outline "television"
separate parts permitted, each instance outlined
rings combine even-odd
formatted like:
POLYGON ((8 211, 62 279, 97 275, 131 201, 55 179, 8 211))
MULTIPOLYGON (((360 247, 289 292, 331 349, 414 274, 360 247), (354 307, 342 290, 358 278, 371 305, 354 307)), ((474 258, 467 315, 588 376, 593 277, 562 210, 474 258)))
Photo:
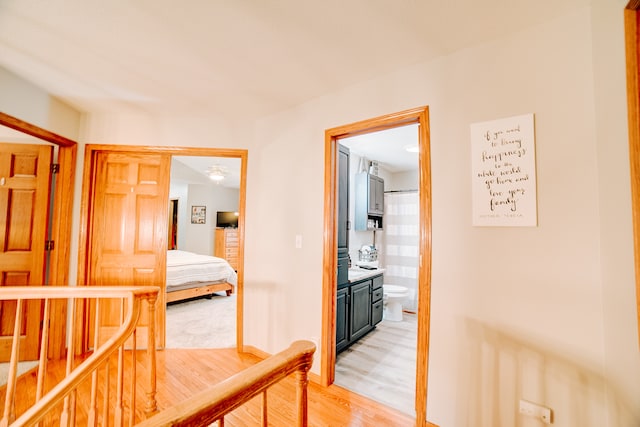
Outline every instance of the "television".
POLYGON ((216 223, 216 227, 221 228, 238 228, 238 212, 228 211, 217 211, 216 223))

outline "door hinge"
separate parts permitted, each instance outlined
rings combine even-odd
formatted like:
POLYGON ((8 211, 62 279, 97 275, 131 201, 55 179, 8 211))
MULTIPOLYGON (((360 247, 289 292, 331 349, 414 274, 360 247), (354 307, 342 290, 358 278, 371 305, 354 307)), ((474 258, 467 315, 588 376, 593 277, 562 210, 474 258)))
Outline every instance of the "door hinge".
POLYGON ((45 251, 50 251, 54 249, 54 241, 52 240, 46 240, 45 243, 45 251))
POLYGON ((50 166, 50 170, 52 174, 55 174, 59 172, 59 164, 55 163, 52 163, 50 166))

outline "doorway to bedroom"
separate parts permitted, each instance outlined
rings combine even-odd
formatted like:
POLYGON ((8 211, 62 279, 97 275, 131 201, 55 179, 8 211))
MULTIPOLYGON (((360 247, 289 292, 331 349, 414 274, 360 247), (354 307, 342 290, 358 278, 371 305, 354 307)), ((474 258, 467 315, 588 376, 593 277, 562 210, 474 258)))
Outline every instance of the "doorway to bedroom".
POLYGON ((227 348, 236 346, 236 297, 238 258, 238 224, 239 216, 241 159, 209 156, 172 156, 169 195, 167 270, 166 348, 227 348), (221 289, 214 286, 220 283, 230 283, 232 289, 221 289))
MULTIPOLYGON (((108 283, 128 285, 153 285, 161 288, 154 319, 142 319, 146 322, 153 321, 156 331, 156 341, 160 349, 166 345, 166 304, 170 301, 198 296, 197 292, 231 294, 235 313, 235 346, 242 348, 242 324, 244 226, 247 150, 211 148, 122 146, 87 145, 84 166, 85 173, 82 200, 80 244, 80 262, 78 272, 78 282, 93 285, 108 283), (169 208, 169 180, 172 156, 213 157, 223 159, 235 159, 240 165, 237 205, 237 258, 235 268, 230 268, 228 263, 220 264, 219 268, 231 271, 235 277, 229 276, 222 281, 216 281, 199 286, 197 290, 183 289, 169 296, 166 290, 169 208), (110 254, 111 246, 121 248, 119 254, 122 261, 117 264, 118 268, 102 268, 99 262, 106 259, 102 254, 110 254), (111 194, 111 188, 115 188, 120 192, 111 194), (101 161, 103 157, 114 161, 101 161), (128 255, 132 250, 138 252, 128 255), (108 277, 100 276, 108 273, 108 277)), ((214 208, 207 209, 207 204, 191 204, 187 199, 187 222, 196 225, 210 225, 215 217, 210 215, 214 208)), ((177 245, 180 249, 181 234, 198 247, 214 247, 213 238, 198 234, 186 236, 187 230, 178 224, 176 232, 177 245)), ((86 308, 81 315, 90 320, 92 313, 86 308)), ((87 338, 92 332, 79 329, 78 333, 87 338)))

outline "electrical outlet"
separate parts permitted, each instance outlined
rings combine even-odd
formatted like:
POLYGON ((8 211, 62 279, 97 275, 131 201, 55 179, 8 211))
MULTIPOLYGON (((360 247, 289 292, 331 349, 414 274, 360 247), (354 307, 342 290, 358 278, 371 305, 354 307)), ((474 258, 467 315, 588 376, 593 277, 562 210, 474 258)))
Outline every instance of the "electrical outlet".
POLYGON ((529 402, 524 400, 520 400, 519 409, 520 414, 526 415, 529 416, 535 416, 536 409, 535 405, 529 402))
POLYGON ((525 400, 521 399, 519 403, 519 413, 525 415, 533 417, 540 420, 546 424, 552 424, 552 413, 551 409, 525 400))
POLYGON ((540 417, 544 423, 548 424, 552 424, 551 413, 551 408, 541 407, 539 413, 540 417))

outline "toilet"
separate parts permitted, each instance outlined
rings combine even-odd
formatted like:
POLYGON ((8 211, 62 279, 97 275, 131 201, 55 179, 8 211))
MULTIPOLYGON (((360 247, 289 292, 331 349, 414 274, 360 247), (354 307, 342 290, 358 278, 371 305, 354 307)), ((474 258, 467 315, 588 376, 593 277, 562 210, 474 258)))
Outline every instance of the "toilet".
POLYGON ((384 320, 397 321, 403 321, 403 309, 402 302, 408 295, 408 288, 402 286, 387 284, 383 284, 383 299, 384 303, 383 316, 384 320))

